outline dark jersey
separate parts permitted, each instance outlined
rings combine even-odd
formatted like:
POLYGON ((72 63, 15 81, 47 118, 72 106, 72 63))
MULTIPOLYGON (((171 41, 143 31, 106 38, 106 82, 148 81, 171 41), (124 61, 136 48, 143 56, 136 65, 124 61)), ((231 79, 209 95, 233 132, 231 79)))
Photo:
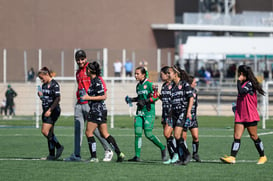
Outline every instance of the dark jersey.
MULTIPOLYGON (((60 87, 58 83, 53 79, 49 82, 51 83, 45 83, 42 85, 42 89, 43 97, 41 98, 42 102, 42 106, 44 111, 48 109, 53 104, 54 100, 58 97, 60 97, 60 87)), ((59 104, 56 106, 59 107, 59 104)))
MULTIPOLYGON (((89 96, 103 96, 105 94, 104 89, 104 88, 103 84, 99 77, 95 77, 95 78, 91 80, 91 83, 87 93, 88 93, 89 96)), ((100 100, 96 101, 88 101, 88 103, 90 107, 90 112, 96 113, 101 115, 102 111, 106 111, 106 105, 104 101, 105 100, 100 100)))
POLYGON ((162 117, 163 119, 167 118, 171 110, 171 91, 173 86, 173 82, 167 83, 169 82, 165 82, 162 86, 161 90, 161 94, 162 108, 162 117))
POLYGON ((188 83, 184 81, 180 80, 178 84, 173 86, 171 93, 171 103, 172 111, 177 112, 179 112, 187 110, 189 98, 192 97, 193 97, 192 89, 188 83))

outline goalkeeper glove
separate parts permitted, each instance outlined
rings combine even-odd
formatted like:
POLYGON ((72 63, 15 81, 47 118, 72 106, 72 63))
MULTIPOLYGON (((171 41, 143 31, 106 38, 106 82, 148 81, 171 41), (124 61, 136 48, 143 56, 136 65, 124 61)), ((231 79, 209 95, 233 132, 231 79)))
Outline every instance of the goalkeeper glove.
POLYGON ((125 101, 128 105, 129 104, 130 107, 134 106, 132 104, 132 98, 131 98, 128 96, 125 97, 125 101))

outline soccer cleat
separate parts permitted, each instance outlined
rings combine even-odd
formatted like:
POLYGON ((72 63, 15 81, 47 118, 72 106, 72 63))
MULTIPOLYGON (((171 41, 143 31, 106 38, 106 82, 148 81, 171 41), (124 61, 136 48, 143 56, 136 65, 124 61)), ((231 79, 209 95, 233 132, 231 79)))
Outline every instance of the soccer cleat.
POLYGON ((236 158, 232 156, 223 156, 225 157, 221 157, 220 160, 225 163, 234 164, 236 163, 236 158))
POLYGON ((140 162, 141 161, 139 157, 135 156, 133 158, 128 160, 130 162, 140 162))
POLYGON ((125 158, 125 154, 121 152, 118 157, 117 160, 117 162, 123 162, 125 158))
POLYGON ((189 155, 186 155, 184 161, 183 160, 183 165, 185 165, 189 163, 191 159, 191 154, 187 154, 189 155))
POLYGON ((256 163, 259 164, 265 164, 263 163, 267 162, 267 157, 265 156, 261 156, 263 157, 260 157, 258 162, 256 163))
POLYGON ((172 159, 168 159, 168 160, 163 162, 163 164, 171 164, 172 163, 172 159))
POLYGON ((178 161, 179 159, 179 157, 177 153, 175 153, 171 161, 171 163, 174 163, 178 161))
POLYGON ((74 154, 73 154, 69 157, 64 159, 64 161, 81 161, 81 157, 79 157, 74 154))
POLYGON ((177 161, 173 164, 176 166, 184 165, 183 161, 177 160, 179 161, 177 161))
POLYGON ((201 159, 200 159, 198 154, 196 153, 194 153, 192 157, 196 162, 201 162, 201 159))
POLYGON ((62 145, 61 147, 57 149, 56 156, 56 160, 60 157, 64 149, 64 147, 62 145))
POLYGON ((162 161, 167 161, 168 160, 167 155, 167 151, 166 146, 162 151, 161 149, 161 153, 162 161))
POLYGON ((50 160, 51 161, 56 160, 56 157, 52 155, 48 155, 47 157, 42 157, 41 160, 50 160))
POLYGON ((104 162, 110 162, 112 160, 113 154, 112 150, 108 150, 106 151, 105 152, 105 157, 103 159, 104 162))
POLYGON ((98 163, 99 161, 99 159, 97 158, 92 158, 88 161, 94 163, 98 163))

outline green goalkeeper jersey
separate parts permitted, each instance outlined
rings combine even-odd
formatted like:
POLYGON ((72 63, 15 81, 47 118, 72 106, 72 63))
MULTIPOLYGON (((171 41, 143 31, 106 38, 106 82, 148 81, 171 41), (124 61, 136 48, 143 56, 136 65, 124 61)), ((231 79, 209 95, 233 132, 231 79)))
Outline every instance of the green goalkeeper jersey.
POLYGON ((147 104, 144 106, 143 107, 137 106, 137 110, 136 114, 139 115, 143 115, 147 113, 148 112, 152 114, 155 114, 155 100, 156 102, 159 98, 154 94, 153 85, 151 81, 147 79, 145 79, 145 80, 138 83, 136 87, 136 91, 138 96, 138 100, 149 100, 147 104), (146 108, 149 106, 150 106, 150 110, 146 108))

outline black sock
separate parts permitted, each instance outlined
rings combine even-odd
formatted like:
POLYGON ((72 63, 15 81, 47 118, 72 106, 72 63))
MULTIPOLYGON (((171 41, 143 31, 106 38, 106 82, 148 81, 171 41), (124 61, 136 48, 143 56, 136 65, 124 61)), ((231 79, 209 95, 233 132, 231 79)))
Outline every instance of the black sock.
POLYGON ((49 155, 51 156, 55 156, 55 147, 53 142, 51 141, 53 140, 48 140, 48 145, 49 155))
POLYGON ((111 146, 118 156, 121 154, 119 153, 121 153, 119 148, 114 138, 110 135, 106 138, 107 141, 111 146))
POLYGON ((264 149, 262 141, 261 141, 259 137, 257 140, 253 140, 256 148, 259 153, 260 157, 264 156, 264 149))
POLYGON ((58 149, 62 146, 61 145, 54 134, 53 135, 53 139, 52 139, 56 148, 58 149))
POLYGON ((198 153, 199 145, 199 141, 195 142, 194 140, 192 143, 193 154, 194 154, 198 153))
POLYGON ((183 161, 185 157, 185 156, 189 154, 189 151, 186 146, 183 138, 181 137, 180 139, 176 140, 177 146, 177 152, 179 156, 180 161, 183 161))
POLYGON ((94 136, 90 137, 87 138, 90 152, 91 156, 91 158, 96 158, 96 142, 94 136))
POLYGON ((236 157, 237 154, 240 148, 240 139, 234 139, 234 143, 233 141, 231 151, 231 156, 236 157))
POLYGON ((47 136, 46 136, 48 141, 48 145, 49 155, 54 156, 55 156, 55 147, 53 139, 52 133, 51 130, 47 136))
POLYGON ((173 143, 173 137, 172 136, 168 138, 167 139, 167 146, 170 157, 171 158, 173 158, 174 154, 176 150, 176 149, 173 143))

